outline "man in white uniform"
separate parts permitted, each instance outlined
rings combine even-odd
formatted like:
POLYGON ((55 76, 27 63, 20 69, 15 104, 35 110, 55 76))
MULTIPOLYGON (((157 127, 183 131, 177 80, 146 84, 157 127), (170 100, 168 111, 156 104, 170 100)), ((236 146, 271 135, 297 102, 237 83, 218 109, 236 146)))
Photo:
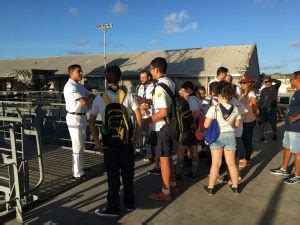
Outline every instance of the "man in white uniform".
POLYGON ((79 83, 82 79, 83 73, 80 65, 75 64, 68 67, 68 72, 70 77, 64 88, 64 96, 66 104, 66 108, 67 112, 66 120, 72 143, 72 148, 73 152, 72 159, 72 174, 74 179, 79 179, 86 174, 83 170, 83 157, 84 145, 86 137, 86 133, 87 121, 86 114, 88 111, 88 105, 93 101, 94 97, 86 88, 79 83))

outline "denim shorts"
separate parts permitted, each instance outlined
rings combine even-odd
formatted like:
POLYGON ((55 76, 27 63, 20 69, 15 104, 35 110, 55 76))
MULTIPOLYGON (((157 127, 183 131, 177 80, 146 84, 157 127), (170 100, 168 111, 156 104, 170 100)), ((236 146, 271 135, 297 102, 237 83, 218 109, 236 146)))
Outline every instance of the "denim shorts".
POLYGON ((290 152, 293 153, 300 153, 300 144, 299 146, 300 138, 300 134, 299 132, 285 131, 284 134, 283 143, 283 147, 290 149, 290 152))
POLYGON ((227 149, 227 150, 234 151, 236 150, 236 139, 234 130, 229 132, 221 132, 217 140, 210 145, 210 149, 213 150, 223 148, 223 147, 227 149))

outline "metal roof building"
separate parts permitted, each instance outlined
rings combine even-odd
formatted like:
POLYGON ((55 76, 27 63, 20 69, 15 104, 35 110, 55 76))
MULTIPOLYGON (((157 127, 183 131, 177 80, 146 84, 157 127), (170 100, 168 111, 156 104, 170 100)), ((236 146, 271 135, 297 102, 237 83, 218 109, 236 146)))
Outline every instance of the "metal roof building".
MULTIPOLYGON (((238 77, 246 73, 255 78, 260 75, 258 60, 257 49, 255 44, 245 45, 217 47, 187 49, 154 51, 130 53, 125 53, 111 54, 107 55, 107 61, 108 65, 118 64, 123 72, 123 84, 130 88, 137 82, 139 71, 149 68, 149 63, 156 57, 165 57, 168 62, 168 68, 167 73, 172 77, 180 84, 182 80, 192 80, 197 83, 206 86, 209 81, 215 76, 217 68, 221 66, 227 67, 229 71, 234 77, 238 77)), ((65 56, 38 58, 6 59, 0 60, 0 78, 11 77, 16 77, 20 72, 23 73, 41 74, 45 73, 57 78, 62 77, 66 77, 67 73, 67 67, 72 64, 81 64, 87 84, 91 88, 98 88, 94 85, 100 83, 94 80, 103 77, 104 66, 103 61, 103 55, 79 55, 77 56, 65 56)), ((100 86, 104 86, 103 79, 101 79, 100 86)))

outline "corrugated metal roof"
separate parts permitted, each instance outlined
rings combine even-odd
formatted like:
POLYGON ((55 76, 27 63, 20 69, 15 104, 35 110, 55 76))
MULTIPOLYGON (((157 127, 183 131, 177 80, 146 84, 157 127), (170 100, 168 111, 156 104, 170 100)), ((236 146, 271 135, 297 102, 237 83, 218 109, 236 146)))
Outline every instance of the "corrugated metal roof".
MULTIPOLYGON (((255 52, 256 44, 250 45, 228 46, 191 49, 169 50, 129 53, 111 54, 107 55, 107 59, 108 65, 113 64, 119 65, 125 76, 136 76, 138 72, 149 67, 150 61, 156 57, 165 57, 168 62, 168 73, 172 76, 187 76, 191 77, 206 76, 212 76, 215 74, 218 67, 223 66, 227 67, 232 74, 237 74, 246 69, 249 63, 251 55, 255 52)), ((0 60, 0 77, 9 76, 15 70, 26 70, 31 71, 32 69, 53 70, 57 70, 56 75, 63 74, 67 74, 67 67, 72 64, 81 64, 85 76, 102 76, 104 67, 103 60, 103 55, 80 55, 76 56, 65 56, 38 58, 6 59, 0 60)))

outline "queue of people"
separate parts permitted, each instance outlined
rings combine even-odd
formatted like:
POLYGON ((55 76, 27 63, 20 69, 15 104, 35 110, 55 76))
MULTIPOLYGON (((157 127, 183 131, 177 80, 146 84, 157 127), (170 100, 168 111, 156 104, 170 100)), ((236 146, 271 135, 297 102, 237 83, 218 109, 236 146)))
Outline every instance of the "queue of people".
MULTIPOLYGON (((256 81, 247 75, 242 76, 237 86, 232 83, 233 79, 227 68, 223 67, 218 68, 215 79, 209 83, 208 94, 203 86, 198 88, 190 81, 186 81, 177 89, 175 83, 167 74, 167 62, 165 58, 157 57, 151 61, 149 71, 141 71, 140 76, 141 84, 137 86, 136 93, 126 93, 118 86, 122 76, 122 72, 118 66, 108 66, 105 70, 106 90, 95 97, 78 82, 82 79, 82 71, 80 65, 73 65, 69 67, 70 78, 64 89, 67 112, 67 122, 72 142, 73 156, 73 179, 81 179, 85 174, 82 165, 85 134, 87 123, 86 112, 91 108, 88 120, 90 130, 95 143, 95 148, 104 154, 104 162, 107 173, 108 188, 107 203, 105 207, 94 211, 98 216, 117 217, 120 213, 120 177, 122 177, 124 189, 124 203, 127 211, 131 211, 135 208, 134 189, 134 147, 140 149, 140 154, 145 154, 145 162, 154 161, 154 167, 147 173, 161 176, 162 180, 161 188, 149 195, 150 199, 158 201, 168 201, 172 200, 173 195, 180 192, 178 184, 186 179, 198 179, 199 149, 206 152, 210 159, 209 179, 208 184, 202 189, 206 194, 211 195, 215 194, 214 186, 220 175, 220 168, 222 164, 226 164, 229 190, 234 194, 239 194, 240 170, 250 165, 253 148, 253 133, 258 119, 264 124, 264 134, 261 141, 266 141, 267 123, 271 124, 273 131, 273 140, 277 141, 276 122, 274 118, 275 100, 280 84, 277 80, 267 78, 263 81, 267 89, 263 89, 259 101, 253 90, 256 81), (103 123, 101 130, 101 141, 95 125, 98 115, 103 123), (191 164, 188 174, 184 172, 185 158, 188 154, 190 158, 191 164), (172 157, 175 149, 177 156, 176 166, 172 157), (132 122, 130 117, 133 113, 136 123, 132 122)), ((300 140, 300 72, 295 72, 291 78, 292 87, 296 89, 287 113, 283 146, 284 159, 280 168, 272 169, 271 173, 289 177, 283 182, 291 184, 300 183, 300 150, 296 143, 300 140), (293 154, 295 158, 295 168, 293 174, 286 169, 293 154)))

